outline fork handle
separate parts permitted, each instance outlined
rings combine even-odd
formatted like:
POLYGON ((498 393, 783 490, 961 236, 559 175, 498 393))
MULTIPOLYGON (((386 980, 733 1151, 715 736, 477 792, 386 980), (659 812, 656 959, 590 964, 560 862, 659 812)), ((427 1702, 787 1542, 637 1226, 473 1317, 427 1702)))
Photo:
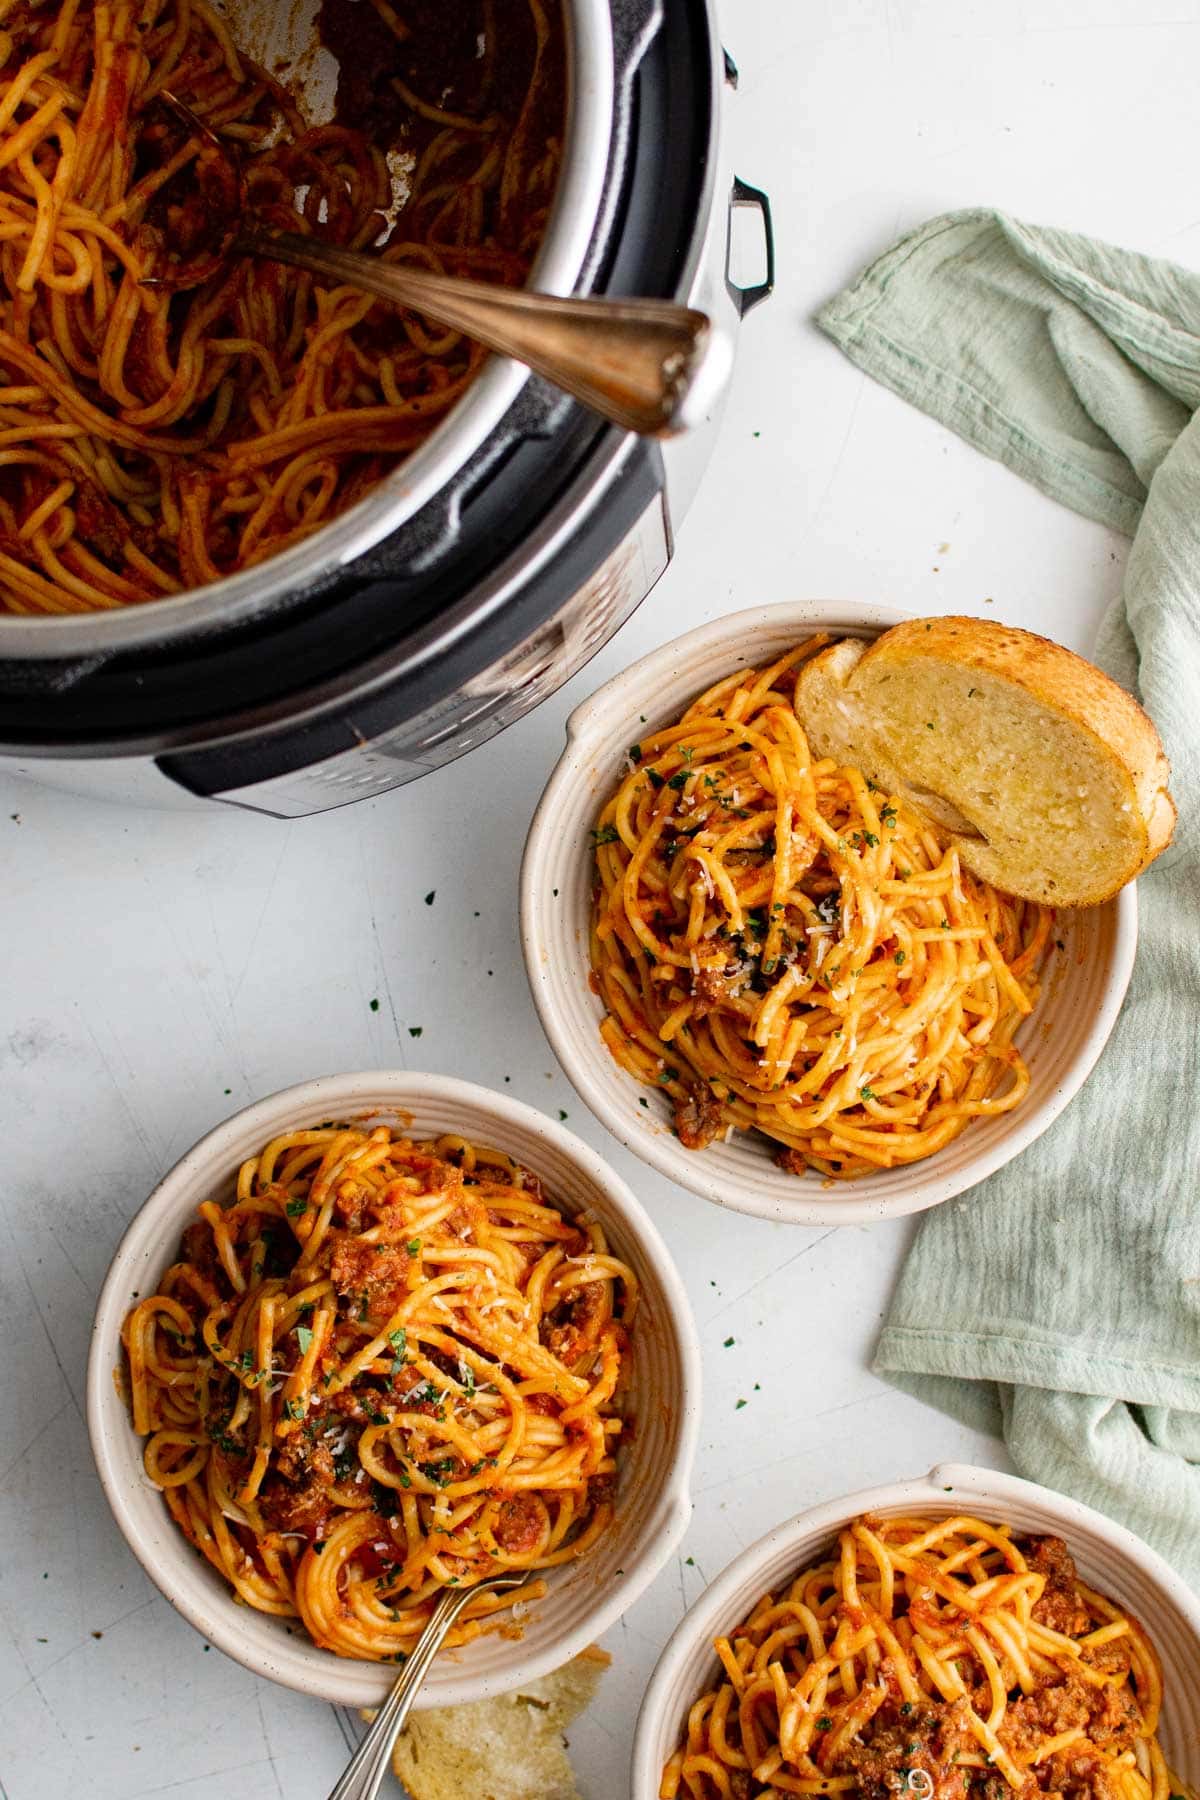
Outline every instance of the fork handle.
POLYGON ((407 1720, 417 1692, 433 1660, 461 1612, 479 1593, 478 1586, 445 1590, 439 1598, 413 1652, 409 1655, 393 1688, 369 1728, 343 1774, 327 1800, 373 1800, 390 1765, 391 1753, 396 1739, 407 1720))
POLYGON ((495 351, 518 359, 612 423, 643 435, 666 437, 700 423, 723 389, 733 355, 728 339, 703 312, 670 301, 597 297, 562 297, 449 277, 292 233, 270 233, 251 227, 240 232, 233 249, 291 264, 368 291, 458 330, 495 351))

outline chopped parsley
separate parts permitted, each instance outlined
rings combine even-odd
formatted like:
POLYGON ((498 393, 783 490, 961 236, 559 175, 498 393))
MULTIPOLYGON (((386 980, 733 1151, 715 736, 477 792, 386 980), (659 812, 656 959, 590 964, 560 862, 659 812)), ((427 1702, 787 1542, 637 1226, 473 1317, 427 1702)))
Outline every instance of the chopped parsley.
POLYGON ((876 1100, 878 1097, 868 1085, 864 1085, 860 1087, 860 1097, 865 1101, 876 1100))
MULTIPOLYGON (((372 1481, 372 1494, 375 1510, 383 1518, 388 1519, 393 1518, 398 1510, 398 1502, 393 1489, 377 1480, 372 1481)), ((388 1576, 377 1577, 377 1587, 386 1585, 388 1576)))
POLYGON ((670 778, 667 784, 671 789, 680 790, 685 786, 689 777, 689 772, 685 769, 678 772, 670 778))
POLYGON ((906 954, 904 950, 898 949, 894 954, 893 960, 897 966, 902 965, 906 960, 906 954))
POLYGON ((209 1440, 227 1455, 240 1456, 243 1452, 243 1445, 229 1433, 228 1428, 231 1421, 231 1414, 226 1412, 216 1422, 208 1427, 209 1440))
POLYGON ((629 747, 627 754, 630 760, 635 766, 641 762, 642 758, 642 752, 640 744, 634 744, 629 747))
POLYGON ((375 997, 369 1001, 369 1009, 374 1013, 378 1013, 380 1006, 379 998, 375 997))
POLYGON ((313 1341, 313 1333, 311 1329, 305 1326, 296 1326, 295 1335, 297 1339, 302 1357, 307 1353, 313 1341))
POLYGON ((417 1467, 424 1476, 438 1487, 444 1487, 453 1477, 455 1459, 451 1456, 439 1460, 425 1463, 417 1463, 417 1467))
POLYGON ((415 1238, 408 1242, 406 1246, 407 1252, 410 1257, 416 1257, 421 1252, 421 1239, 415 1238))
POLYGON ((419 1038, 423 1032, 423 1027, 419 1026, 410 1026, 408 1029, 410 1037, 414 1038, 419 1038))
POLYGON ((618 841, 619 833, 613 825, 607 825, 601 828, 593 830, 589 834, 596 848, 618 841))
POLYGON ((307 1209, 307 1200, 303 1197, 297 1197, 287 1201, 285 1210, 288 1217, 293 1218, 303 1215, 307 1209))
POLYGON ((732 1336, 725 1338, 723 1346, 727 1348, 733 1346, 735 1342, 735 1338, 732 1336))
POLYGON ((427 906, 431 906, 434 901, 436 893, 436 889, 434 890, 430 890, 424 897, 424 902, 427 906))

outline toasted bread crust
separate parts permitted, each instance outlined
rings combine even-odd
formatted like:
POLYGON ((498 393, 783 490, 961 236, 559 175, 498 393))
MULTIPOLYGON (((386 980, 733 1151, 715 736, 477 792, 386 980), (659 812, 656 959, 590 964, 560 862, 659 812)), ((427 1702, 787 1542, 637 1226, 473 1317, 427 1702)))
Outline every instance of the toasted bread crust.
POLYGON ((886 631, 866 652, 862 662, 902 661, 910 654, 937 655, 1015 681, 1057 713, 1071 719, 1125 764, 1131 775, 1149 838, 1144 866, 1171 842, 1177 813, 1167 789, 1171 768, 1154 724, 1134 696, 1080 655, 1038 634, 990 620, 958 615, 929 619, 907 621, 886 631))
MULTIPOLYGON (((1046 714, 1047 724, 1072 727, 1122 796, 1120 821, 1113 821, 1110 863, 1103 876, 1072 887, 1072 872, 1061 868, 1046 871, 1044 881, 1005 862, 1004 851, 954 828, 953 811, 930 795, 927 810, 933 823, 956 844, 964 865, 996 885, 1031 898, 1065 905, 1090 905, 1105 901, 1143 870, 1171 840, 1176 814, 1167 789, 1170 768, 1154 725, 1132 696, 1082 657, 1038 635, 989 620, 952 616, 908 621, 885 632, 866 649, 844 642, 824 651, 802 670, 796 701, 805 724, 811 716, 817 752, 868 765, 887 782, 906 789, 903 770, 928 759, 917 754, 925 747, 889 742, 887 710, 877 705, 882 686, 923 664, 975 671, 1016 688, 1046 714)), ((943 769, 954 753, 939 746, 943 769)))

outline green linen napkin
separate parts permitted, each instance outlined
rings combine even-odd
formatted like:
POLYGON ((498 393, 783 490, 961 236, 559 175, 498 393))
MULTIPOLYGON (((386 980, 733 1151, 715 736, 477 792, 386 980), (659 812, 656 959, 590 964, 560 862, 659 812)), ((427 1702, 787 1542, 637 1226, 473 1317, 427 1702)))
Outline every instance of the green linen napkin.
POLYGON ((1166 743, 1180 818, 1174 843, 1139 883, 1140 945, 1131 987, 1113 1036, 1083 1091, 1039 1142, 968 1197, 927 1215, 907 1261, 875 1355, 876 1371, 963 1421, 1002 1434, 1020 1473, 1079 1498, 1140 1533, 1200 1587, 1200 812, 1200 417, 1200 275, 1063 231, 1030 227, 988 210, 939 217, 902 240, 820 313, 818 322, 864 370, 1073 509, 1134 536, 1121 599, 1102 626, 1096 659, 1141 697, 1166 743))

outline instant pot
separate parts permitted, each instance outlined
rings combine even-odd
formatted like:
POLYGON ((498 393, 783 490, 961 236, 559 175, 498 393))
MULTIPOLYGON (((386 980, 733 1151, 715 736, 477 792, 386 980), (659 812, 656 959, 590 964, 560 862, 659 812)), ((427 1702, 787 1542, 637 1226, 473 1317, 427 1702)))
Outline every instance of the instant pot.
MULTIPOLYGON (((710 452, 720 407, 688 435, 659 445, 607 426, 514 363, 495 357, 438 432, 358 506, 288 552, 201 590, 112 613, 31 618, 0 615, 0 759, 36 780, 143 804, 231 804, 287 818, 322 811, 412 780, 476 747, 563 685, 628 617, 668 566, 676 532, 710 452)), ((532 283, 560 291, 673 296, 706 310, 724 333, 772 290, 773 249, 766 196, 734 175, 721 156, 721 109, 737 73, 721 49, 709 0, 568 0, 569 93, 563 177, 532 283), (731 219, 735 207, 757 208, 765 239, 765 280, 748 289, 730 274, 731 219)))

